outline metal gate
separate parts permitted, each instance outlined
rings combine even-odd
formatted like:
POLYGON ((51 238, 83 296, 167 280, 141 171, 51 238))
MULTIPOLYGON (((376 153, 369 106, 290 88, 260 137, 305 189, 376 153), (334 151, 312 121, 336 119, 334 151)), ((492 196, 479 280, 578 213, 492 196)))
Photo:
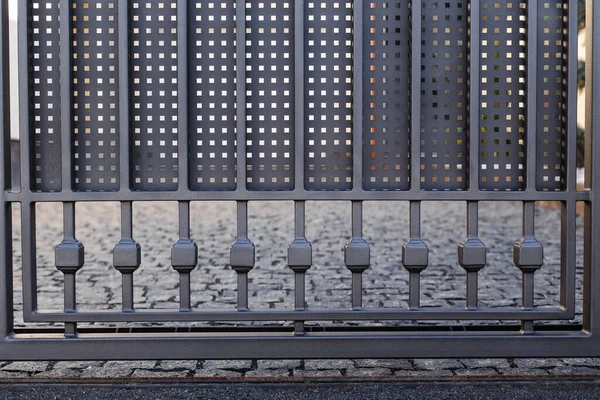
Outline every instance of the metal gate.
POLYGON ((599 63, 600 0, 587 0, 587 101, 586 182, 583 191, 576 187, 577 0, 388 1, 346 0, 23 0, 19 2, 20 188, 11 188, 9 125, 7 3, 2 1, 2 134, 0 138, 3 193, 1 219, 0 359, 258 358, 600 356, 599 293, 600 209, 594 195, 600 186, 600 122, 594 104, 600 104, 599 63), (237 238, 231 248, 230 266, 237 274, 237 310, 204 310, 191 307, 190 288, 199 248, 190 237, 190 201, 237 201, 237 238), (255 263, 255 249, 247 230, 248 202, 260 200, 294 201, 295 224, 287 260, 295 281, 295 308, 287 310, 255 310, 248 304, 248 277, 255 263), (370 266, 370 249, 362 234, 363 201, 399 200, 410 203, 410 239, 398 250, 410 277, 410 298, 405 308, 365 308, 362 303, 362 273, 370 266), (133 238, 133 204, 137 201, 178 201, 180 240, 172 247, 172 266, 180 275, 179 310, 135 310, 133 291, 134 273, 141 263, 140 245, 133 238), (352 277, 351 308, 305 308, 305 278, 312 264, 311 245, 305 236, 305 203, 314 199, 352 203, 352 236, 344 250, 344 261, 352 277), (84 248, 75 233, 75 203, 120 201, 122 239, 113 247, 114 266, 122 275, 122 311, 78 311, 74 276, 84 266, 84 248), (420 306, 420 274, 428 265, 428 247, 421 237, 421 203, 429 201, 466 201, 467 232, 456 253, 467 278, 466 307, 434 308, 420 306), (478 237, 478 205, 479 201, 523 202, 523 233, 514 247, 514 264, 523 272, 521 307, 478 307, 478 273, 486 264, 486 247, 478 237), (60 312, 38 309, 36 281, 36 204, 59 201, 64 206, 64 240, 56 246, 56 268, 64 273, 64 304, 60 312), (559 201, 562 209, 560 307, 540 308, 534 304, 534 274, 543 265, 543 249, 534 232, 535 201, 559 201), (413 320, 518 320, 520 327, 478 326, 472 329, 370 328, 318 329, 320 321, 413 320), (27 323, 51 323, 53 327, 21 329, 13 326, 12 204, 20 205, 22 224, 23 319, 27 323), (575 314, 576 202, 585 202, 583 325, 537 325, 536 320, 571 320, 575 314), (170 323, 186 321, 274 321, 268 328, 225 328, 203 331, 168 329, 170 323), (77 328, 83 322, 149 322, 163 325, 140 330, 77 328))

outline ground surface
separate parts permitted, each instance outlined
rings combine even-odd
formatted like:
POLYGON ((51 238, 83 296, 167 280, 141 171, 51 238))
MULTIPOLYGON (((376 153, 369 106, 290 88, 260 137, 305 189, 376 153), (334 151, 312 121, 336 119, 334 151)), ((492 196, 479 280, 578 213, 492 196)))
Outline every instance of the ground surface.
POLYGON ((573 399, 581 400, 596 399, 600 396, 600 389, 594 384, 585 383, 557 384, 545 383, 508 385, 504 384, 413 384, 384 383, 369 384, 350 384, 260 385, 237 384, 221 385, 123 385, 116 386, 90 385, 17 386, 0 387, 0 399, 25 399, 29 400, 46 399, 70 399, 93 398, 97 400, 124 398, 133 400, 146 399, 214 399, 309 400, 327 400, 358 399, 365 400, 396 399, 408 400, 417 399, 431 399, 435 400, 456 399, 573 399))
MULTIPOLYGON (((390 379, 413 380, 470 377, 520 378, 552 376, 589 378, 600 375, 600 359, 489 359, 485 360, 271 360, 213 361, 209 360, 109 362, 6 362, 0 364, 0 379, 103 378, 178 378, 259 380, 270 379, 390 379)), ((250 306, 256 308, 293 308, 293 274, 286 265, 287 246, 293 238, 293 205, 289 202, 250 203, 249 237, 257 247, 257 265, 250 275, 250 306)), ((364 304, 369 307, 406 307, 408 296, 408 275, 401 265, 401 245, 408 239, 408 206, 404 203, 364 203, 364 237, 372 246, 372 266, 364 275, 364 304)), ((200 249, 200 262, 192 277, 192 304, 194 308, 234 308, 236 297, 235 274, 228 265, 229 247, 235 236, 235 203, 194 203, 192 210, 192 235, 200 249)), ((337 202, 308 202, 307 207, 307 236, 314 246, 314 265, 307 274, 307 303, 309 307, 350 307, 350 274, 343 264, 342 246, 350 237, 350 204, 337 202)), ((177 239, 177 205, 173 203, 135 203, 134 237, 142 245, 143 263, 135 275, 135 302, 137 308, 174 309, 178 307, 178 276, 170 265, 170 248, 177 239)), ((86 264, 77 276, 79 310, 118 309, 121 304, 121 276, 111 265, 111 250, 120 238, 118 204, 78 204, 77 236, 86 247, 86 264)), ((457 245, 465 236, 465 203, 423 203, 423 238, 430 248, 430 265, 422 274, 422 305, 426 307, 461 306, 465 305, 465 273, 457 263, 457 245)), ((480 273, 479 299, 482 306, 519 306, 521 299, 521 274, 512 262, 512 246, 521 236, 521 204, 506 203, 482 203, 480 207, 480 237, 488 248, 488 264, 480 273)), ((53 248, 62 238, 61 207, 57 204, 45 204, 38 207, 38 281, 40 310, 62 308, 63 275, 54 268, 53 248)), ((536 237, 545 247, 545 265, 536 274, 536 306, 555 306, 559 305, 560 253, 560 211, 538 207, 536 215, 536 237)), ((15 238, 16 326, 22 326, 20 283, 20 244, 18 234, 15 238)), ((582 220, 578 218, 577 313, 575 321, 563 321, 558 323, 581 322, 581 264, 582 220)), ((502 324, 516 321, 431 321, 420 324, 502 324)), ((414 324, 410 320, 375 324, 414 324)))

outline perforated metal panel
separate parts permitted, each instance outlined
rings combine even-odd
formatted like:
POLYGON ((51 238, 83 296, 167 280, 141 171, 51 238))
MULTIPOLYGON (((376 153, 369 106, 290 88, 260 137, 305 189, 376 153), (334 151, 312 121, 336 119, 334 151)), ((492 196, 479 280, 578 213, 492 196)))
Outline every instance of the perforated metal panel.
POLYGON ((480 190, 520 190, 524 188, 525 148, 525 104, 526 98, 525 87, 526 45, 526 2, 517 0, 497 1, 485 0, 481 2, 480 87, 481 112, 480 153, 480 190))
POLYGON ((32 140, 33 153, 32 184, 34 190, 41 191, 55 191, 61 189, 61 129, 60 114, 59 31, 59 4, 54 0, 35 0, 28 3, 31 10, 30 15, 30 43, 31 55, 29 59, 30 79, 30 91, 32 98, 30 133, 32 140))
POLYGON ((560 190, 565 188, 566 181, 565 168, 567 133, 566 121, 567 91, 567 72, 568 52, 566 46, 565 30, 568 24, 567 3, 563 1, 553 0, 542 0, 537 3, 538 9, 537 78, 537 155, 538 170, 536 172, 536 186, 538 190, 560 190))
POLYGON ((351 1, 333 0, 331 1, 307 1, 305 12, 305 78, 305 146, 307 157, 305 157, 305 188, 311 190, 348 190, 352 188, 353 116, 353 61, 353 5, 351 1))
POLYGON ((236 186, 236 64, 235 2, 228 0, 204 0, 188 2, 189 22, 189 86, 190 162, 190 188, 194 190, 233 190, 236 186))
POLYGON ((294 188, 294 105, 294 6, 293 1, 267 0, 247 2, 246 41, 247 65, 246 69, 247 113, 247 152, 248 158, 247 187, 252 190, 289 190, 294 188))
POLYGON ((363 189, 368 190, 407 190, 410 186, 410 130, 411 126, 410 109, 410 80, 411 40, 410 31, 411 27, 409 1, 382 2, 364 1, 364 33, 363 106, 364 110, 363 127, 363 189))
POLYGON ((421 116, 421 188, 427 190, 461 190, 467 188, 467 177, 468 83, 468 3, 462 0, 442 2, 435 0, 424 0, 422 4, 422 27, 421 116))
POLYGON ((177 39, 177 0, 138 0, 131 2, 131 135, 132 187, 137 190, 177 190, 178 133, 177 126, 178 104, 177 81, 178 72, 177 67, 178 46, 177 39))
POLYGON ((117 42, 118 34, 127 34, 117 32, 117 0, 77 0, 72 2, 73 86, 73 115, 75 190, 117 190, 119 182, 119 147, 118 116, 118 54, 117 42))

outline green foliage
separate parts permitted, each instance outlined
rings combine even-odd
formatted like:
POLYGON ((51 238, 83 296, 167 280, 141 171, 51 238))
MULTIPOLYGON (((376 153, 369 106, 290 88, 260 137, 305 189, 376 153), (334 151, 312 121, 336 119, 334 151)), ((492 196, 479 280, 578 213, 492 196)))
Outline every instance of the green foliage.
POLYGON ((579 0, 578 5, 578 24, 579 30, 582 30, 585 26, 585 6, 586 0, 579 0))
POLYGON ((576 163, 578 168, 582 168, 584 165, 584 157, 585 141, 585 137, 584 139, 585 132, 583 128, 579 126, 577 127, 576 140, 576 163))
POLYGON ((581 60, 578 61, 577 81, 577 85, 579 90, 581 90, 585 88, 585 61, 581 60))
MULTIPOLYGON (((584 164, 585 136, 585 132, 582 127, 578 126, 576 136, 576 143, 577 167, 582 168, 584 164)), ((585 22, 586 0, 578 0, 578 27, 581 32, 585 27, 585 22)), ((578 63, 578 74, 577 81, 578 89, 582 90, 585 86, 585 61, 580 60, 578 63)))

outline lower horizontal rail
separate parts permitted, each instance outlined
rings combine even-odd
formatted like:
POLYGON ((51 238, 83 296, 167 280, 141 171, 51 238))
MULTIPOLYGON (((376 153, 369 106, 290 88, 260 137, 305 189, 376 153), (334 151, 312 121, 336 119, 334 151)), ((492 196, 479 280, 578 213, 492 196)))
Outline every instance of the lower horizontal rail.
POLYGON ((598 337, 580 332, 549 332, 541 334, 523 335, 516 333, 506 333, 495 335, 470 333, 462 335, 451 334, 415 335, 364 334, 360 336, 316 335, 295 336, 291 333, 284 336, 280 334, 266 335, 223 335, 208 337, 168 334, 161 337, 145 335, 128 336, 102 335, 83 335, 77 338, 49 337, 37 338, 33 335, 18 335, 9 337, 0 342, 0 358, 6 360, 105 360, 154 359, 225 359, 338 358, 427 358, 489 357, 492 349, 494 357, 587 357, 600 356, 600 346, 594 345, 598 337))
POLYGON ((166 322, 199 321, 322 321, 345 320, 349 321, 366 320, 524 320, 572 320, 574 316, 572 311, 560 308, 554 308, 525 310, 513 308, 482 308, 475 310, 466 310, 462 308, 426 308, 414 310, 405 309, 383 308, 381 309, 346 310, 325 309, 290 310, 220 311, 175 311, 171 312, 148 310, 137 310, 133 312, 122 312, 102 311, 66 313, 58 311, 39 311, 24 314, 24 322, 166 322))
POLYGON ((341 200, 370 201, 508 201, 590 201, 590 191, 481 191, 477 190, 461 191, 365 191, 361 190, 345 191, 309 191, 303 190, 281 191, 249 191, 245 190, 227 191, 183 191, 125 191, 103 192, 31 192, 25 191, 19 192, 5 191, 4 195, 7 202, 57 202, 152 201, 249 201, 306 200, 337 201, 341 200))

